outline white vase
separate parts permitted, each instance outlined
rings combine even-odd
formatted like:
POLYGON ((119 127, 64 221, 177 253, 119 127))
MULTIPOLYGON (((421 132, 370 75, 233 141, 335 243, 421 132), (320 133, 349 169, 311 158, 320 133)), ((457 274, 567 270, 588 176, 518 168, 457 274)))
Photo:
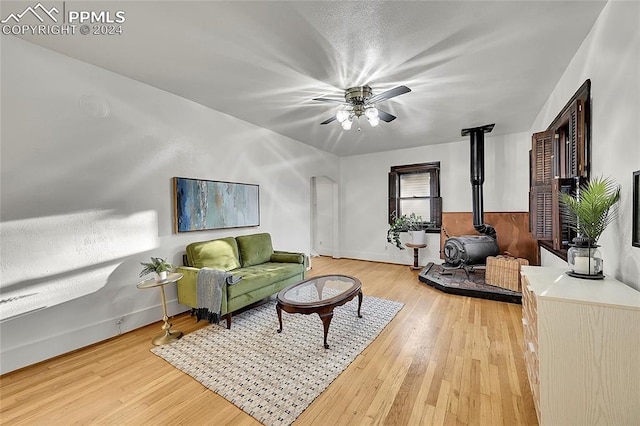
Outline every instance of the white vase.
POLYGON ((164 271, 156 273, 157 277, 157 281, 163 281, 167 279, 168 275, 168 271, 164 271))
POLYGON ((423 229, 419 231, 409 231, 411 236, 411 242, 412 244, 421 245, 426 243, 426 235, 423 229))

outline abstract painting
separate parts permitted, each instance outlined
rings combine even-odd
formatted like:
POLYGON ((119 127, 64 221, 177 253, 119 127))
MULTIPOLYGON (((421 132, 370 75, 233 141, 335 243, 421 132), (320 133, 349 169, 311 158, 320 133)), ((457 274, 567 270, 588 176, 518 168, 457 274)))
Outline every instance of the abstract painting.
POLYGON ((259 207, 259 185, 173 177, 175 200, 174 231, 179 232, 259 226, 260 222, 259 207))

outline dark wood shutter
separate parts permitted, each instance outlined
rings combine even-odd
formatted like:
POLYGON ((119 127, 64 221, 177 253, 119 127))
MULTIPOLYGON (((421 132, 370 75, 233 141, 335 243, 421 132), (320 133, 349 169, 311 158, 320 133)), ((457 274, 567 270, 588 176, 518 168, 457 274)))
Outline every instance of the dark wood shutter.
POLYGON ((553 232, 553 195, 550 189, 542 187, 533 187, 531 191, 531 219, 533 227, 531 231, 534 239, 543 240, 552 240, 553 232))
POLYGON ((553 230, 553 248, 559 250, 565 247, 570 243, 576 235, 574 230, 569 225, 566 221, 565 208, 559 201, 559 193, 563 193, 572 194, 575 189, 576 183, 574 178, 567 178, 565 179, 554 179, 552 190, 553 190, 553 213, 554 217, 553 230))
POLYGON ((530 197, 530 212, 532 228, 531 231, 535 239, 542 240, 553 240, 553 204, 553 143, 553 138, 554 132, 549 131, 532 134, 532 161, 530 197))
POLYGON ((394 220, 394 214, 397 214, 399 208, 398 201, 399 176, 397 172, 390 172, 388 176, 389 185, 388 192, 388 218, 389 224, 392 224, 394 220))
POLYGON ((441 221, 442 215, 442 198, 440 197, 433 197, 431 200, 431 217, 432 219, 435 223, 438 228, 442 225, 442 219, 441 221))
POLYGON ((586 80, 570 100, 551 123, 545 132, 532 134, 532 149, 530 153, 530 177, 529 208, 530 230, 534 238, 540 241, 544 241, 543 245, 562 256, 564 251, 575 236, 575 231, 568 224, 562 206, 559 202, 559 192, 573 193, 580 185, 588 180, 590 171, 590 147, 591 143, 590 128, 590 81, 586 80))
POLYGON ((586 130, 585 125, 585 110, 584 103, 581 99, 576 99, 568 106, 566 111, 560 118, 557 126, 554 130, 555 134, 553 147, 554 151, 554 177, 559 178, 565 178, 586 177, 586 158, 585 134, 586 130))
POLYGON ((569 175, 566 177, 580 177, 585 176, 585 161, 584 130, 585 126, 583 101, 577 99, 572 104, 568 113, 569 134, 567 152, 568 171, 569 175))

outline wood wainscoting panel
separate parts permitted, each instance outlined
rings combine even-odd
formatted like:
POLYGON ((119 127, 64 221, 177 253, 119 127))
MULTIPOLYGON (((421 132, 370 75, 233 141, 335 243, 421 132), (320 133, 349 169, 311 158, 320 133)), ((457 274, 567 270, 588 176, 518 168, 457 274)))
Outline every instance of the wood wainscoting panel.
MULTIPOLYGON (((507 252, 513 256, 527 259, 531 265, 540 265, 538 244, 529 231, 529 212, 484 212, 485 223, 492 225, 496 230, 498 244, 501 254, 507 252)), ((442 251, 447 235, 451 237, 466 235, 481 235, 473 228, 473 218, 471 212, 442 212, 442 231, 440 235, 440 257, 444 259, 442 251)))

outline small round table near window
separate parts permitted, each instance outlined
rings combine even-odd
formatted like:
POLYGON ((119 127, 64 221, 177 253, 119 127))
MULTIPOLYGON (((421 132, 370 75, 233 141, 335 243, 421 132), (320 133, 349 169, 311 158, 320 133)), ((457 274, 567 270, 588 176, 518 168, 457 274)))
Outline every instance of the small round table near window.
POLYGON ((414 261, 413 266, 409 266, 412 270, 416 270, 421 269, 421 265, 420 267, 418 263, 419 261, 419 250, 427 247, 427 244, 421 244, 405 243, 405 247, 412 248, 414 252, 414 261))

